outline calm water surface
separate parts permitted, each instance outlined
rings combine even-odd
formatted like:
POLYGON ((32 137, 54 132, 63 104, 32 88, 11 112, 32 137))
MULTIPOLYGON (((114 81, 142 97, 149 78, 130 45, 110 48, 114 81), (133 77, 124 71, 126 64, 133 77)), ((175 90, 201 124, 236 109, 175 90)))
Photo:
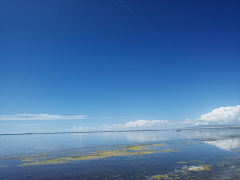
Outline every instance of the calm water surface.
POLYGON ((85 133, 39 134, 15 135, 0 135, 0 140, 1 144, 0 149, 0 179, 150 179, 235 179, 240 179, 240 128, 225 128, 223 129, 206 129, 184 130, 177 132, 173 130, 165 131, 148 131, 126 132, 107 132, 85 133))

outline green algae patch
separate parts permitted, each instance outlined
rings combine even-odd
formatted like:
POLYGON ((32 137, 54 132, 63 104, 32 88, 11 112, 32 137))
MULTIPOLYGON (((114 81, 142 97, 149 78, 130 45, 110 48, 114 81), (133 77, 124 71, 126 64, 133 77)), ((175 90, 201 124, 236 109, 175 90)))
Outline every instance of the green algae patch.
POLYGON ((185 162, 179 161, 181 162, 175 162, 178 163, 188 163, 190 162, 185 162))
POLYGON ((164 179, 174 179, 168 176, 168 175, 164 175, 163 178, 164 179))
POLYGON ((172 178, 167 175, 155 175, 151 177, 154 179, 172 179, 173 180, 173 178, 172 178))
POLYGON ((196 160, 192 160, 189 162, 197 162, 204 163, 204 161, 196 160))
POLYGON ((137 151, 146 150, 150 150, 150 149, 145 147, 144 149, 143 145, 133 145, 135 146, 131 146, 121 149, 124 150, 130 150, 137 151))
MULTIPOLYGON (((148 145, 145 144, 141 145, 134 145, 125 147, 121 146, 114 146, 114 150, 92 150, 92 152, 78 154, 78 155, 75 153, 71 153, 75 156, 68 155, 64 156, 60 156, 49 160, 38 161, 37 157, 33 158, 27 158, 23 161, 37 161, 39 162, 34 162, 21 164, 21 166, 39 165, 54 164, 65 163, 71 161, 90 160, 105 158, 111 157, 124 156, 144 155, 149 154, 160 153, 177 152, 176 150, 170 149, 166 149, 158 150, 155 148, 149 148, 149 146, 163 146, 163 144, 157 144, 148 145)), ((62 152, 65 154, 66 151, 62 152)), ((111 145, 110 148, 112 148, 111 145)), ((69 152, 71 152, 70 149, 69 152)), ((66 153, 69 154, 71 154, 70 153, 66 153)))
POLYGON ((212 167, 212 165, 206 165, 202 164, 198 166, 202 166, 204 171, 211 171, 210 167, 212 167))
POLYGON ((21 161, 34 161, 35 160, 36 161, 34 157, 28 157, 25 159, 21 161))
POLYGON ((155 175, 151 177, 157 179, 162 179, 163 177, 163 175, 155 175))
POLYGON ((178 151, 171 149, 163 149, 165 150, 157 151, 155 152, 162 153, 174 152, 178 152, 178 151))
POLYGON ((152 144, 149 146, 166 146, 168 144, 163 144, 165 143, 161 144, 152 144))
POLYGON ((25 163, 20 165, 20 166, 24 166, 39 165, 46 165, 55 164, 64 163, 67 161, 63 161, 58 159, 51 159, 49 160, 41 161, 29 163, 25 163))
POLYGON ((185 171, 180 171, 186 174, 189 174, 189 171, 187 170, 183 170, 185 171))
POLYGON ((210 167, 213 165, 206 165, 202 164, 198 166, 186 166, 186 164, 183 168, 184 170, 191 171, 211 171, 210 167))

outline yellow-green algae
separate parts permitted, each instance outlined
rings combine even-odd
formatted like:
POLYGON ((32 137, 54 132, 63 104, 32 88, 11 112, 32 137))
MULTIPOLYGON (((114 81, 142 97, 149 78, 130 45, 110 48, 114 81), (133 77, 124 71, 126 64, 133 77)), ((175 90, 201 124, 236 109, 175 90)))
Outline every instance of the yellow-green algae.
MULTIPOLYGON (((151 179, 179 179, 184 177, 184 179, 194 178, 196 176, 191 176, 191 172, 189 171, 211 171, 210 167, 212 167, 212 165, 199 164, 201 165, 197 166, 187 166, 185 165, 181 171, 171 172, 170 172, 164 175, 160 175, 160 174, 152 176, 151 179), (195 167, 197 168, 194 168, 195 167), (177 173, 179 174, 176 174, 177 173), (184 174, 181 174, 182 173, 184 174), (176 177, 177 176, 179 177, 176 177)), ((196 160, 192 160, 192 162, 199 162, 197 161, 201 162, 202 161, 196 160)))
POLYGON ((196 160, 192 160, 189 162, 197 162, 204 163, 204 161, 196 160))
POLYGON ((161 144, 151 144, 151 146, 166 146, 168 144, 163 144, 165 143, 161 144))
POLYGON ((185 171, 180 171, 186 174, 189 174, 189 171, 187 170, 183 170, 185 171))
POLYGON ((157 179, 162 179, 163 177, 163 175, 155 175, 151 177, 157 179))
POLYGON ((67 161, 63 161, 58 159, 51 159, 49 160, 41 161, 29 163, 25 163, 20 165, 20 166, 24 166, 39 165, 44 165, 53 164, 57 164, 66 162, 67 161))
MULTIPOLYGON (((171 149, 155 150, 153 149, 155 148, 150 148, 148 147, 155 146, 163 146, 166 144, 152 144, 148 145, 144 144, 142 145, 135 145, 126 147, 118 148, 120 149, 110 150, 96 150, 90 153, 86 153, 81 155, 82 156, 62 156, 55 158, 49 159, 42 161, 27 163, 21 164, 21 166, 39 165, 52 164, 64 163, 69 161, 78 160, 87 160, 103 158, 119 156, 123 156, 128 155, 128 156, 139 155, 149 154, 158 153, 177 152, 177 151, 171 149)), ((33 158, 29 158, 25 160, 28 161, 35 161, 37 160, 33 158)))
POLYGON ((179 161, 181 162, 175 162, 178 163, 188 163, 190 162, 185 162, 179 161))
POLYGON ((210 171, 212 170, 208 167, 212 167, 212 165, 206 165, 202 164, 199 166, 203 166, 205 172, 206 171, 210 171))
POLYGON ((27 157, 23 160, 21 161, 34 161, 36 159, 33 157, 27 157))
POLYGON ((173 178, 172 178, 167 175, 155 175, 153 176, 152 177, 152 178, 157 179, 172 179, 173 180, 173 178))
POLYGON ((141 145, 133 145, 135 146, 131 146, 124 148, 121 149, 124 150, 130 150, 137 151, 146 150, 150 150, 150 149, 145 147, 145 148, 141 145))

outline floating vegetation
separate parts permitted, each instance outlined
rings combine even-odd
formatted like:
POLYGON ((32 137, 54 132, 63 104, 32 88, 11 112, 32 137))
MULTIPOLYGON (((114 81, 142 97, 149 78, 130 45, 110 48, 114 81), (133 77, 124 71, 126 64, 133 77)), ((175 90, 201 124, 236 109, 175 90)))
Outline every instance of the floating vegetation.
POLYGON ((151 144, 151 146, 164 146, 168 145, 164 143, 162 144, 151 144))
MULTIPOLYGON (((193 178, 196 176, 192 176, 190 172, 191 171, 196 171, 194 172, 201 171, 211 171, 210 167, 213 165, 209 165, 201 164, 197 166, 186 166, 186 165, 182 168, 180 169, 178 168, 173 171, 175 172, 170 172, 164 175, 159 175, 161 174, 155 175, 149 178, 150 180, 161 179, 170 179, 174 180, 179 179, 186 179, 193 178)), ((197 160, 193 161, 195 162, 199 161, 197 160)))
POLYGON ((29 163, 25 163, 20 165, 20 166, 24 166, 39 165, 43 165, 56 164, 63 163, 67 161, 63 161, 58 159, 51 159, 49 160, 41 161, 29 163))
POLYGON ((124 150, 129 150, 138 151, 147 150, 151 150, 149 148, 145 147, 142 146, 144 145, 133 145, 135 146, 131 146, 124 148, 121 149, 124 150))
POLYGON ((34 161, 36 159, 33 157, 25 157, 27 158, 21 161, 34 161))
MULTIPOLYGON (((169 179, 173 180, 181 178, 179 177, 169 177, 169 175, 167 174, 163 175, 155 175, 151 177, 151 179, 155 179, 159 180, 162 179, 169 179)), ((170 174, 170 173, 169 172, 169 174, 170 174)))
POLYGON ((178 163, 188 163, 190 162, 185 162, 179 161, 181 162, 175 162, 178 163))
POLYGON ((163 177, 163 175, 155 175, 151 177, 157 179, 162 179, 163 177))
MULTIPOLYGON (((159 174, 157 175, 152 176, 146 180, 166 179, 170 179, 174 180, 179 179, 188 179, 195 178, 197 174, 195 172, 194 177, 191 172, 192 171, 196 171, 194 172, 201 171, 211 171, 210 167, 213 165, 209 165, 201 164, 197 166, 185 166, 181 168, 177 168, 172 172, 170 172, 164 175, 159 174)), ((194 162, 197 162, 199 160, 194 160, 194 162)))
POLYGON ((190 166, 188 167, 186 166, 182 169, 187 169, 189 171, 203 171, 204 170, 203 166, 190 166))
POLYGON ((187 170, 183 170, 185 171, 180 171, 186 174, 189 174, 189 171, 187 170))
POLYGON ((202 164, 198 166, 186 166, 186 164, 183 168, 184 170, 191 171, 211 171, 211 169, 209 167, 213 166, 211 165, 206 165, 202 164))
POLYGON ((200 167, 201 165, 204 169, 204 171, 210 171, 212 170, 208 167, 212 167, 212 165, 207 165, 201 164, 200 167))
POLYGON ((125 147, 121 146, 116 146, 114 150, 93 150, 92 152, 78 155, 78 157, 75 152, 73 156, 61 156, 56 158, 48 159, 42 161, 38 161, 38 159, 31 157, 32 158, 27 158, 22 161, 36 161, 38 162, 24 163, 19 166, 43 165, 50 164, 54 164, 65 163, 71 161, 89 160, 96 159, 111 157, 124 156, 144 155, 148 154, 159 153, 178 152, 176 150, 170 149, 164 149, 160 150, 156 148, 151 148, 149 147, 164 146, 167 144, 154 144, 146 145, 148 144, 144 144, 142 145, 134 145, 125 147))

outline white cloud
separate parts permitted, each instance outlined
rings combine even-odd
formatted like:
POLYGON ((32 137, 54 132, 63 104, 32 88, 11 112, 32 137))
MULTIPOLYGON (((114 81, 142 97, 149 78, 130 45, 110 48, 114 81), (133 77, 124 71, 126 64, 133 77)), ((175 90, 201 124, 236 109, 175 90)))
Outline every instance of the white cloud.
POLYGON ((173 129, 175 128, 194 127, 204 125, 239 125, 240 123, 240 105, 236 106, 221 107, 216 109, 215 108, 212 112, 201 115, 201 117, 197 119, 193 120, 186 119, 185 121, 180 121, 176 122, 165 120, 140 120, 128 122, 125 124, 106 124, 102 125, 99 127, 75 127, 71 129, 74 130, 100 130, 98 131, 105 130, 118 130, 145 129, 165 129, 169 128, 173 129))
POLYGON ((149 127, 162 124, 162 123, 166 123, 169 121, 165 120, 140 120, 136 121, 133 121, 126 123, 126 127, 149 127))
POLYGON ((72 130, 76 130, 80 131, 85 130, 83 131, 88 130, 93 130, 95 128, 91 127, 85 127, 81 126, 79 127, 74 126, 74 127, 70 129, 72 130))
POLYGON ((234 125, 240 124, 240 105, 237 106, 235 106, 221 107, 213 110, 212 112, 201 115, 201 117, 195 120, 188 120, 188 119, 181 123, 186 125, 186 124, 194 126, 205 125, 234 125))
POLYGON ((156 127, 156 126, 158 127, 164 124, 166 125, 166 124, 170 122, 166 120, 139 120, 135 121, 132 121, 125 124, 113 124, 109 125, 107 124, 100 126, 100 129, 117 129, 122 128, 120 129, 131 128, 138 128, 153 127, 153 126, 156 127))
POLYGON ((228 123, 236 122, 240 122, 240 105, 239 105, 235 107, 230 106, 226 107, 221 107, 217 109, 214 109, 211 113, 207 113, 203 115, 200 116, 202 117, 198 119, 201 120, 211 122, 220 122, 221 124, 228 123))
POLYGON ((169 126, 171 123, 169 121, 165 120, 140 120, 136 121, 132 121, 125 124, 106 124, 102 125, 99 127, 84 127, 82 126, 78 127, 74 126, 71 130, 84 131, 88 130, 89 131, 100 131, 123 130, 140 129, 149 128, 153 129, 152 128, 156 129, 161 127, 162 128, 165 126, 169 126))
POLYGON ((68 116, 57 115, 41 114, 32 114, 22 113, 24 114, 10 115, 0 115, 0 120, 60 120, 77 119, 86 119, 87 115, 68 116))

